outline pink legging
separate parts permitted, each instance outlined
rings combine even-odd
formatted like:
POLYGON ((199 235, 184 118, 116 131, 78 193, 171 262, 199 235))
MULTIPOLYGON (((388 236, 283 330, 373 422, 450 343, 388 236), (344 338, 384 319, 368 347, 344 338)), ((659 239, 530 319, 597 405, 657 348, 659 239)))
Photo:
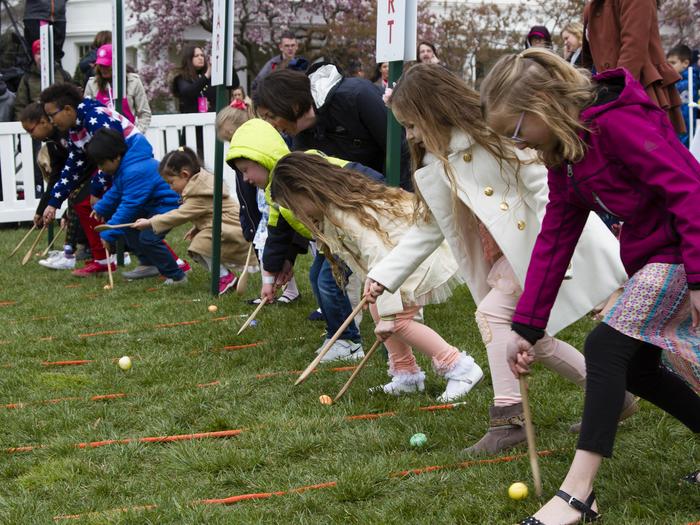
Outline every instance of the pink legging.
MULTIPOLYGON (((434 367, 437 372, 443 374, 449 371, 457 362, 461 353, 454 347, 449 344, 431 328, 413 320, 420 308, 419 306, 411 306, 396 315, 394 334, 388 339, 384 343, 388 351, 389 359, 389 370, 392 375, 403 374, 414 374, 421 371, 412 352, 412 347, 431 358, 434 367)), ((369 308, 376 325, 381 320, 375 303, 369 308)))
MULTIPOLYGON (((522 292, 508 293, 494 287, 480 303, 475 314, 477 323, 487 350, 489 365, 491 371, 495 406, 509 406, 521 402, 519 382, 513 375, 506 361, 506 344, 510 337, 512 317, 519 298, 522 292)), ((534 349, 537 360, 563 377, 582 387, 585 385, 585 365, 584 356, 572 346, 555 338, 545 336, 535 344, 534 349)))

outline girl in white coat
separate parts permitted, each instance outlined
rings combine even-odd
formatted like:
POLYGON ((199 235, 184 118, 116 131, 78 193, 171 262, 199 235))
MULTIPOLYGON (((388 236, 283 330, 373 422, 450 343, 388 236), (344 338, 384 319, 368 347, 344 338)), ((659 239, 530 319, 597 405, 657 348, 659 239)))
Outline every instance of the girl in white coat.
MULTIPOLYGON (((547 202, 546 170, 529 152, 522 152, 487 128, 481 117, 479 95, 461 80, 440 66, 420 63, 407 70, 387 99, 396 117, 405 126, 414 165, 418 222, 391 253, 370 271, 366 291, 376 298, 385 290, 396 291, 405 280, 439 244, 446 239, 477 305, 476 320, 487 351, 494 392, 494 402, 489 411, 491 422, 489 431, 479 442, 465 450, 471 454, 493 454, 525 441, 524 421, 519 384, 509 369, 506 359, 506 345, 509 339, 511 318, 519 297, 531 254, 547 202)), ((569 278, 562 287, 548 327, 548 335, 535 348, 537 359, 549 368, 581 387, 585 385, 585 367, 583 355, 570 345, 551 336, 583 316, 620 286, 627 279, 618 255, 617 241, 596 216, 591 216, 570 267, 569 278)), ((630 395, 626 408, 629 414, 637 408, 630 395)))
MULTIPOLYGON (((391 188, 330 163, 321 156, 295 152, 284 157, 277 163, 272 177, 271 196, 276 203, 290 210, 312 233, 321 245, 341 286, 344 274, 337 260, 342 259, 363 281, 368 273, 392 248, 409 228, 412 214, 412 202, 409 194, 397 188, 391 188)), ((383 296, 369 309, 377 325, 375 332, 381 340, 392 334, 385 342, 389 355, 389 374, 392 378, 391 382, 376 389, 393 395, 424 390, 424 375, 411 352, 412 347, 431 358, 434 369, 449 380, 446 389, 439 399, 442 403, 452 401, 465 394, 483 377, 483 373, 472 357, 456 349, 430 328, 414 320, 421 306, 442 302, 450 296, 452 289, 460 283, 457 273, 457 265, 445 242, 436 244, 406 278, 394 294, 383 296)))

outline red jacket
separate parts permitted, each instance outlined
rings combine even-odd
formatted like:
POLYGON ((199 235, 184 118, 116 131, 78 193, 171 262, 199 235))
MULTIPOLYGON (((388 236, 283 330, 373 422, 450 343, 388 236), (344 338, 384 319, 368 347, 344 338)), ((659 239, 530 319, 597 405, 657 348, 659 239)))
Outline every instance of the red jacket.
POLYGON ((590 211, 604 211, 612 214, 624 221, 620 236, 621 259, 630 277, 649 262, 684 263, 690 289, 700 289, 700 165, 678 139, 664 112, 649 99, 642 87, 626 69, 616 69, 597 75, 594 79, 601 89, 597 103, 581 112, 581 119, 592 130, 584 136, 589 147, 585 159, 575 164, 567 163, 548 172, 549 202, 528 270, 524 289, 513 318, 514 323, 537 329, 545 327, 564 275, 590 211))

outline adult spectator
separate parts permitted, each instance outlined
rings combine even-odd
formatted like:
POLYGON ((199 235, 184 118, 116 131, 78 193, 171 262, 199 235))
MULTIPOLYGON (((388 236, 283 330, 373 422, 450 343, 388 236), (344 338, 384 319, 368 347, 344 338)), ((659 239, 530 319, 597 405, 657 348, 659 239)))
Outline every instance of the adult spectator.
POLYGON ((417 51, 418 62, 425 63, 438 64, 439 62, 435 45, 433 43, 426 41, 422 41, 418 44, 417 51))
POLYGON ((95 68, 97 57, 97 51, 101 46, 112 43, 112 33, 108 29, 97 33, 94 38, 90 51, 86 55, 82 57, 74 74, 74 81, 84 88, 90 78, 95 76, 95 68))
POLYGON ((389 62, 384 62, 376 65, 374 74, 371 80, 374 84, 380 88, 383 94, 388 85, 389 67, 389 62))
POLYGON ((64 55, 63 48, 66 32, 66 0, 26 0, 24 16, 24 37, 28 46, 40 38, 40 25, 41 21, 47 21, 53 25, 54 50, 54 59, 60 64, 64 55))
POLYGON ((551 49, 553 47, 551 35, 548 29, 544 26, 533 26, 528 33, 526 37, 525 48, 527 49, 533 47, 539 47, 551 49))
MULTIPOLYGON (((293 150, 306 150, 315 149, 329 155, 366 166, 380 173, 385 173, 385 165, 387 141, 387 110, 379 89, 366 79, 344 77, 333 64, 325 64, 314 70, 308 76, 300 72, 287 69, 277 70, 261 80, 252 97, 259 116, 267 121, 280 131, 293 137, 293 150)), ((315 260, 310 271, 311 283, 318 283, 317 299, 325 317, 329 334, 339 327, 352 310, 348 295, 335 284, 330 263, 320 254, 315 260)), ((405 189, 411 189, 407 141, 402 140, 400 185, 405 189)), ((343 334, 342 339, 355 341, 359 340, 359 332, 354 321, 343 334)), ((265 269, 275 274, 279 269, 265 269)))
POLYGON ((7 28, 0 36, 0 69, 9 90, 13 92, 17 91, 21 79, 24 74, 29 68, 32 61, 31 54, 31 48, 25 44, 24 38, 17 33, 13 28, 7 28))
MULTIPOLYGON (((296 58, 296 54, 299 46, 295 35, 289 31, 282 33, 279 45, 280 54, 273 57, 267 61, 256 77, 251 88, 252 93, 256 90, 258 85, 261 80, 272 72, 279 68, 283 69, 296 58)), ((304 62, 308 65, 307 61, 303 58, 304 62)), ((300 69, 297 66, 292 69, 300 69)))
POLYGON ((172 87, 172 93, 179 99, 179 113, 190 113, 207 112, 215 108, 216 100, 215 90, 211 85, 211 65, 204 53, 203 49, 197 45, 189 44, 182 50, 180 67, 175 72, 172 87))
POLYGON ((7 87, 2 74, 0 74, 0 122, 9 122, 13 120, 15 95, 7 87))
POLYGON ((565 53, 564 57, 568 62, 577 67, 581 67, 582 63, 583 26, 580 22, 568 22, 561 32, 561 36, 564 43, 565 53))
MULTIPOLYGON (((308 76, 300 72, 287 69, 274 71, 259 83, 257 91, 253 93, 253 100, 259 116, 269 122, 280 131, 293 137, 293 150, 317 149, 329 155, 359 163, 385 174, 387 135, 387 110, 382 99, 381 92, 366 79, 343 77, 334 64, 327 64, 317 69, 308 76)), ((405 189, 411 189, 408 148, 404 139, 402 143, 401 186, 405 189)))
MULTIPOLYGON (((95 99, 111 109, 115 109, 115 104, 112 86, 112 44, 105 44, 98 49, 95 67, 95 76, 89 79, 84 92, 84 97, 95 99)), ((142 132, 148 128, 151 120, 151 111, 144 87, 138 74, 128 72, 126 78, 126 95, 122 101, 122 114, 142 132)))
POLYGON ((677 133, 685 133, 685 127, 680 107, 683 102, 674 84, 682 78, 667 61, 661 42, 657 10, 658 0, 590 0, 584 10, 584 27, 583 62, 586 67, 594 67, 598 73, 608 70, 624 67, 641 83, 649 97, 660 107, 666 111, 677 133))
MULTIPOLYGON (((19 85, 16 95, 15 106, 15 120, 19 120, 19 115, 26 106, 33 102, 39 102, 40 94, 42 90, 41 81, 41 63, 40 40, 35 40, 32 45, 32 51, 34 63, 21 79, 19 85)), ((54 65, 54 83, 58 84, 66 82, 72 82, 71 76, 56 62, 54 65)))

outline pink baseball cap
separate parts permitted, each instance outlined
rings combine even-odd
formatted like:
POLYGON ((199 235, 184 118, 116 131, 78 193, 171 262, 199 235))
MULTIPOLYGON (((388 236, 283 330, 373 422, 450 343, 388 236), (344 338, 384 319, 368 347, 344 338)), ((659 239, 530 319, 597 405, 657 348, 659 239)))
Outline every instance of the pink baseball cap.
POLYGON ((97 50, 97 55, 96 64, 103 66, 112 66, 112 44, 106 44, 102 46, 97 50))

